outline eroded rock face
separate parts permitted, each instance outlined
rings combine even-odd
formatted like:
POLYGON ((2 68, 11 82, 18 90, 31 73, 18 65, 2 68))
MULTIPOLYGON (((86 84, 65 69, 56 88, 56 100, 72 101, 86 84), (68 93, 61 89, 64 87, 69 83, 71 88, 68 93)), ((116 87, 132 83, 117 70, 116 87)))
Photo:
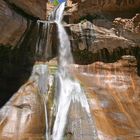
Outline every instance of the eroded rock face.
POLYGON ((116 28, 120 34, 120 35, 124 36, 124 37, 135 41, 140 47, 140 15, 139 13, 137 14, 131 19, 127 19, 117 18, 114 20, 114 24, 116 28))
POLYGON ((26 13, 35 17, 37 17, 41 19, 46 19, 46 11, 47 13, 46 8, 48 7, 46 7, 47 5, 46 4, 48 0, 35 0, 37 1, 31 0, 23 0, 25 1, 21 0, 8 0, 8 2, 16 6, 22 10, 26 13))
POLYGON ((140 35, 139 30, 140 26, 139 11, 140 1, 132 0, 97 0, 93 1, 89 0, 68 0, 68 4, 71 8, 67 11, 69 18, 70 23, 74 23, 66 27, 69 35, 70 33, 70 38, 74 57, 76 63, 83 64, 87 64, 95 62, 93 61, 97 61, 112 62, 118 60, 121 56, 126 54, 135 55, 138 61, 138 66, 139 68, 140 40, 140 35))
POLYGON ((123 56, 122 59, 117 62, 113 63, 106 64, 101 62, 97 62, 87 66, 77 66, 76 69, 76 75, 78 79, 82 82, 85 87, 87 91, 87 95, 90 107, 93 116, 93 120, 94 118, 96 122, 96 126, 98 133, 99 140, 100 139, 109 140, 118 139, 137 140, 139 139, 140 131, 140 125, 139 127, 140 122, 139 117, 140 119, 140 107, 139 109, 140 104, 139 99, 140 101, 140 89, 139 91, 140 83, 140 77, 138 77, 136 70, 136 61, 135 57, 131 56, 123 56))
POLYGON ((45 135, 46 128, 45 121, 45 113, 44 100, 42 95, 40 95, 45 93, 47 89, 46 80, 45 80, 47 76, 47 66, 44 64, 38 64, 34 66, 32 75, 27 83, 22 86, 7 103, 0 111, 0 139, 3 140, 30 140, 46 140, 45 135), (39 84, 42 83, 44 82, 44 85, 39 84))
POLYGON ((36 28, 36 24, 32 24, 31 23, 30 28, 27 32, 26 30, 26 36, 21 40, 23 41, 19 42, 17 46, 5 45, 7 46, 2 45, 2 46, 0 45, 0 86, 0 100, 1 98, 0 106, 2 106, 5 102, 5 101, 9 100, 9 99, 20 87, 22 85, 26 82, 30 76, 35 60, 35 55, 36 35, 37 33, 36 28), (8 89, 7 87, 8 84, 8 89))
POLYGON ((113 29, 107 30, 106 28, 102 27, 96 26, 90 22, 86 21, 85 22, 77 24, 71 25, 71 29, 72 35, 73 48, 74 50, 77 46, 80 50, 82 50, 86 49, 90 51, 95 52, 104 48, 106 48, 110 51, 111 51, 116 48, 120 46, 125 48, 129 46, 136 46, 136 45, 133 41, 125 39, 123 36, 118 36, 114 30, 113 29))
POLYGON ((22 1, 10 0, 8 1, 0 0, 0 30, 1 34, 0 41, 0 45, 16 46, 24 37, 25 32, 30 29, 30 23, 40 18, 45 20, 46 18, 46 6, 47 0, 39 1, 22 1))
POLYGON ((22 87, 7 104, 7 105, 2 108, 0 114, 1 123, 0 126, 0 139, 3 140, 13 140, 17 139, 22 140, 27 139, 38 140, 45 140, 45 123, 44 106, 43 101, 38 93, 39 92, 37 87, 35 86, 33 82, 29 82, 22 87))
POLYGON ((0 0, 0 30, 1 34, 0 39, 0 44, 5 45, 10 45, 15 46, 19 41, 25 32, 27 27, 27 20, 13 10, 6 4, 8 3, 6 3, 2 0, 0 0))
MULTIPOLYGON (((108 23, 104 20, 99 23, 92 23, 86 20, 85 20, 78 24, 69 24, 66 28, 70 37, 72 48, 73 53, 76 63, 85 64, 93 63, 95 61, 99 61, 110 62, 115 61, 121 57, 121 56, 126 54, 135 55, 138 59, 138 57, 140 50, 140 44, 139 32, 134 31, 139 28, 139 22, 138 22, 136 27, 134 27, 134 24, 132 24, 133 28, 131 29, 131 33, 125 25, 119 28, 118 24, 114 26, 112 22, 108 23)), ((129 20, 128 19, 125 21, 132 21, 131 19, 129 20)), ((133 20, 136 18, 134 16, 133 20)), ((126 20, 121 19, 124 21, 126 20)), ((127 22, 123 22, 126 23, 127 25, 127 22)))
POLYGON ((93 15, 98 13, 99 14, 107 13, 112 14, 116 14, 114 13, 109 13, 112 12, 120 12, 124 11, 124 12, 131 9, 131 13, 133 9, 134 10, 135 10, 139 9, 140 3, 140 1, 134 0, 97 0, 93 1, 89 0, 70 0, 74 3, 78 3, 70 10, 74 13, 73 14, 72 16, 74 20, 76 20, 83 16, 89 15, 87 14, 93 15))

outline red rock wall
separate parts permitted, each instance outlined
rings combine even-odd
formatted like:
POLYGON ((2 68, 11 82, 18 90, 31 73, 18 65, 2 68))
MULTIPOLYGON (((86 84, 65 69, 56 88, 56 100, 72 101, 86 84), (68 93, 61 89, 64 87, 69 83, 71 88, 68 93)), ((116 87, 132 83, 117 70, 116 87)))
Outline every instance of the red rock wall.
POLYGON ((106 12, 110 14, 113 14, 109 12, 117 12, 128 11, 128 12, 130 15, 133 10, 138 10, 140 6, 140 1, 138 0, 70 0, 74 3, 79 3, 74 7, 76 7, 74 11, 73 12, 73 19, 77 19, 82 16, 84 16, 88 14, 92 15, 93 14, 98 13, 102 14, 102 12, 106 12))
POLYGON ((14 45, 12 46, 16 45, 18 41, 19 41, 21 37, 24 33, 27 27, 27 20, 20 15, 18 14, 14 11, 2 0, 0 0, 0 34, 1 32, 0 39, 0 44, 7 45, 14 45))
POLYGON ((29 14, 35 16, 33 17, 38 17, 42 19, 45 19, 46 17, 46 4, 48 0, 8 0, 10 3, 16 5, 16 6, 24 11, 29 14))

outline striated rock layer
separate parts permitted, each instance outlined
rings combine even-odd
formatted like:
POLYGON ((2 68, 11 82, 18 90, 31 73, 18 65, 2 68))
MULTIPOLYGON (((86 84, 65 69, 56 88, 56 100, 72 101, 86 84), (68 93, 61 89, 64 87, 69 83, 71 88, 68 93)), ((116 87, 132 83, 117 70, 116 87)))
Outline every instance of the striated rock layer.
POLYGON ((46 11, 47 0, 35 1, 26 1, 9 0, 3 1, 5 0, 0 0, 0 30, 1 34, 0 41, 0 46, 3 45, 11 46, 15 46, 25 37, 25 33, 30 27, 30 23, 33 22, 37 21, 37 19, 46 19, 47 9, 46 11))
POLYGON ((46 81, 44 80, 47 75, 47 66, 43 64, 38 64, 34 66, 33 70, 32 75, 26 84, 23 85, 14 95, 0 110, 0 140, 46 140, 45 136, 46 130, 45 113, 44 100, 43 95, 40 95, 45 93, 47 88, 46 81), (45 87, 42 87, 44 86, 39 84, 43 82, 44 82, 45 87))
POLYGON ((117 62, 113 63, 110 63, 106 64, 101 62, 97 62, 87 66, 77 66, 75 69, 75 73, 77 77, 82 83, 86 89, 87 91, 87 95, 93 119, 96 121, 96 126, 98 133, 98 138, 101 140, 108 140, 119 139, 126 140, 124 139, 131 140, 139 140, 140 134, 140 125, 139 127, 140 121, 140 101, 139 103, 140 97, 140 77, 137 76, 136 69, 136 61, 135 57, 131 56, 123 56, 122 59, 117 62))
MULTIPOLYGON (((139 0, 77 0, 72 0, 73 4, 69 0, 69 4, 73 7, 67 7, 66 20, 69 22, 79 22, 81 23, 65 25, 70 37, 72 48, 76 63, 85 64, 93 63, 94 61, 115 62, 107 64, 100 62, 85 66, 78 66, 79 69, 76 75, 87 89, 87 95, 88 97, 93 119, 95 119, 99 139, 110 140, 117 139, 138 140, 140 135, 139 106, 139 87, 140 80, 136 72, 137 70, 140 76, 140 13, 136 14, 139 9, 140 4, 139 0), (124 56, 122 60, 116 61, 123 55, 129 55, 135 55, 137 62, 133 56, 124 56), (121 18, 115 18, 119 16, 121 18)), ((5 97, 7 93, 11 96, 16 90, 17 92, 11 99, 0 111, 0 140, 13 140, 17 139, 22 140, 28 139, 35 140, 45 140, 45 122, 44 105, 42 97, 40 94, 40 89, 34 80, 32 78, 18 90, 18 89, 29 77, 33 64, 35 61, 35 50, 37 53, 37 60, 45 60, 52 57, 49 55, 56 51, 57 41, 56 34, 56 29, 53 29, 47 22, 47 26, 43 23, 37 24, 36 21, 38 18, 42 19, 46 19, 46 0, 27 1, 8 0, 0 0, 0 30, 1 34, 0 39, 0 88, 1 96, 5 97), (51 34, 47 41, 45 40, 49 33, 51 34), (17 46, 16 48, 12 49, 8 46, 17 46), (44 48, 48 45, 54 48, 44 48), (48 29, 48 25, 51 29, 49 31, 48 29)), ((77 140, 82 129, 77 126, 75 129, 79 131, 74 135, 72 135, 71 130, 72 130, 71 121, 73 117, 72 111, 76 111, 72 108, 79 108, 78 104, 72 106, 70 114, 68 130, 66 132, 66 136, 73 137, 77 140)), ((83 117, 84 123, 81 125, 86 129, 90 122, 87 122, 87 117, 83 110, 80 107, 79 112, 76 112, 76 118, 79 126, 79 116, 83 117)), ((91 139, 91 130, 87 130, 84 140, 91 139)), ((50 11, 53 9, 50 6, 50 11)))
POLYGON ((46 10, 47 6, 46 4, 48 0, 23 0, 25 1, 21 0, 7 0, 8 2, 14 6, 18 7, 20 9, 26 13, 27 13, 32 16, 37 17, 41 19, 46 19, 46 12, 47 12, 46 10))
POLYGON ((75 4, 72 6, 73 5, 69 2, 72 7, 70 10, 72 13, 72 17, 75 22, 78 19, 80 19, 80 17, 88 15, 103 14, 107 13, 108 14, 113 16, 118 13, 121 15, 131 15, 135 11, 139 11, 140 9, 139 10, 140 5, 140 1, 138 0, 93 0, 95 1, 87 0, 68 0, 71 1, 75 4), (124 14, 122 13, 123 11, 124 13, 124 14), (127 10, 127 14, 126 12, 127 10))
POLYGON ((92 63, 96 61, 111 62, 113 62, 119 59, 123 55, 127 54, 136 56, 136 57, 139 62, 140 46, 140 40, 139 35, 140 37, 139 29, 139 25, 140 21, 138 17, 140 17, 138 13, 136 16, 131 19, 126 19, 118 18, 113 21, 115 22, 108 21, 108 22, 104 19, 100 21, 98 19, 93 21, 93 23, 86 20, 86 19, 77 24, 70 24, 66 26, 67 31, 70 37, 72 49, 75 60, 76 63, 83 64, 88 64, 92 63))
POLYGON ((17 13, 13 10, 9 6, 5 1, 1 0, 0 1, 0 30, 1 34, 0 39, 0 46, 1 44, 4 45, 11 45, 15 46, 19 41, 25 32, 27 28, 27 20, 23 17, 17 13))
POLYGON ((127 54, 131 54, 136 56, 139 61, 140 47, 140 40, 139 23, 140 25, 139 13, 136 13, 139 11, 140 1, 132 0, 134 1, 123 0, 117 1, 119 0, 98 0, 94 1, 86 0, 69 0, 68 4, 71 8, 66 11, 69 16, 69 22, 72 23, 76 22, 78 24, 70 24, 66 27, 71 40, 72 48, 76 63, 85 64, 91 63, 98 60, 106 62, 110 62, 115 61, 120 58, 120 56, 127 54))
POLYGON ((71 24, 66 25, 67 31, 70 37, 73 54, 76 63, 83 64, 89 64, 98 61, 109 62, 113 62, 121 58, 122 55, 135 55, 137 61, 138 72, 140 76, 140 21, 140 15, 139 11, 140 1, 127 1, 123 0, 117 1, 103 1, 105 0, 97 1, 90 1, 86 0, 82 1, 72 0, 73 4, 70 3, 71 8, 66 12, 69 16, 69 20, 71 24), (102 2, 103 6, 100 6, 102 2), (74 25, 73 22, 77 22, 74 25))

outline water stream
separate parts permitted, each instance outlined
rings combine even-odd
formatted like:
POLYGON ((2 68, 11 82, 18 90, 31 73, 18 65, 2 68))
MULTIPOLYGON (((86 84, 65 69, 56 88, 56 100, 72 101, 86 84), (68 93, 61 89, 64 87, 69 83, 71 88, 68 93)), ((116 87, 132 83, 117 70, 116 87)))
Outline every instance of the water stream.
POLYGON ((55 140, 62 140, 65 132, 65 128, 67 123, 67 118, 71 103, 74 102, 80 103, 81 105, 85 110, 90 117, 90 112, 89 107, 84 91, 78 81, 76 81, 69 71, 70 65, 73 64, 73 59, 71 51, 70 42, 67 34, 61 22, 62 22, 63 14, 65 6, 65 3, 62 3, 56 10, 55 12, 54 12, 56 16, 53 17, 55 17, 55 21, 57 25, 58 29, 58 36, 60 41, 59 48, 59 54, 58 71, 56 75, 56 118, 54 123, 52 139, 55 140))
MULTIPOLYGON (((65 130, 68 123, 68 116, 71 106, 75 106, 79 108, 79 111, 82 107, 84 111, 85 112, 81 114, 87 114, 88 117, 85 118, 90 126, 88 129, 92 130, 94 136, 90 138, 90 140, 94 139, 95 140, 96 138, 96 133, 92 120, 89 107, 85 93, 83 89, 79 83, 73 76, 70 72, 70 66, 74 63, 71 51, 71 48, 69 38, 62 23, 64 8, 65 10, 65 2, 64 2, 57 7, 56 7, 52 14, 51 14, 49 18, 49 22, 53 21, 56 23, 58 31, 59 46, 58 53, 58 70, 55 76, 55 82, 56 80, 55 86, 55 90, 54 109, 54 114, 55 118, 52 130, 52 134, 48 134, 50 133, 50 131, 48 127, 48 120, 46 117, 46 139, 53 140, 63 140, 66 131, 65 130)), ((41 36, 38 41, 40 41, 37 43, 41 45, 47 44, 48 46, 48 39, 46 38, 49 34, 47 28, 49 28, 48 22, 46 21, 39 21, 43 26, 44 32, 41 36)), ((38 54, 42 55, 46 49, 44 48, 40 50, 43 47, 37 46, 37 50, 38 54)), ((84 138, 80 138, 79 140, 84 140, 84 138)), ((45 113, 47 118, 47 111, 45 113)), ((81 132, 78 133, 82 136, 81 132)), ((45 95, 44 97, 44 102, 45 100, 45 95)), ((46 105, 45 106, 46 110, 47 110, 46 105)))

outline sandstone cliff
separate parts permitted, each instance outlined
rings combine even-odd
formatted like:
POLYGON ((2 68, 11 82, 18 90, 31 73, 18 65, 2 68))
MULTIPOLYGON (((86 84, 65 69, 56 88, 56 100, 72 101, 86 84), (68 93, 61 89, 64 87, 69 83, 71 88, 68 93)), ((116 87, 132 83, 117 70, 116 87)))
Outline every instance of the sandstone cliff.
POLYGON ((89 15, 102 14, 106 14, 110 15, 115 16, 121 15, 126 16, 134 14, 135 12, 140 10, 139 8, 140 4, 140 1, 138 0, 93 0, 95 1, 87 0, 68 0, 73 2, 73 7, 72 5, 71 11, 74 13, 72 14, 73 20, 76 20, 83 16, 89 15))
POLYGON ((109 0, 109 1, 102 0, 98 1, 82 0, 84 1, 78 0, 68 0, 69 7, 67 11, 66 21, 67 22, 69 21, 69 25, 66 25, 66 28, 70 37, 72 48, 76 62, 82 64, 86 64, 91 63, 98 60, 106 62, 111 62, 115 61, 121 57, 122 55, 129 54, 136 56, 139 64, 139 58, 140 54, 139 50, 140 46, 140 12, 139 14, 140 1, 133 0, 133 1, 122 0, 118 1, 109 0), (69 20, 67 20, 68 16, 69 20))
MULTIPOLYGON (((68 5, 64 14, 64 24, 70 38, 73 55, 76 63, 81 64, 85 64, 85 66, 78 66, 78 71, 76 71, 76 76, 83 84, 87 89, 93 119, 95 119, 97 125, 98 135, 100 139, 110 140, 115 139, 124 139, 135 140, 140 137, 139 128, 140 130, 139 123, 139 78, 137 74, 140 74, 140 0, 68 0, 68 5), (84 76, 83 72, 87 73, 84 76), (97 61, 104 61, 102 62, 95 62, 97 61)), ((50 54, 54 54, 53 57, 56 56, 57 48, 59 43, 56 34, 56 25, 53 23, 49 25, 50 29, 48 31, 48 26, 43 21, 53 9, 53 6, 45 0, 0 0, 0 30, 1 34, 0 39, 0 99, 2 99, 0 106, 3 106, 8 99, 15 93, 15 95, 5 107, 1 109, 0 116, 0 139, 10 139, 15 140, 18 134, 20 139, 39 139, 44 140, 45 130, 45 126, 43 102, 38 91, 39 87, 32 80, 28 80, 31 74, 33 66, 36 60, 45 61, 51 58, 50 54), (11 110, 5 118, 5 108, 11 110), (15 128, 11 133, 11 126, 15 128), (40 18, 41 23, 36 22, 40 18), (52 47, 46 49, 47 45, 52 47), (37 126, 32 124, 37 122, 37 126), (40 119, 44 122, 40 123, 40 119), (46 36, 49 39, 46 41, 46 36), (32 115, 32 111, 35 113, 32 115)), ((77 107, 74 114, 73 109, 78 106, 71 106, 70 119, 73 119, 73 113, 79 120, 79 115, 83 114, 81 110, 77 113, 77 107)), ((75 135, 76 139, 77 140, 82 129, 77 126, 78 134, 75 135)), ((73 137, 73 135, 68 128, 66 135, 73 137)), ((89 122, 84 118, 85 123, 83 125, 85 129, 89 122)), ((71 122, 68 126, 72 130, 71 122)), ((91 133, 91 130, 87 130, 86 133, 91 133)), ((85 118, 86 115, 80 116, 85 118)))
POLYGON ((31 22, 38 19, 38 18, 42 19, 46 19, 46 12, 47 14, 46 7, 46 0, 40 1, 20 1, 12 0, 8 1, 0 0, 0 33, 1 31, 0 44, 3 45, 7 45, 16 46, 19 41, 24 37, 24 34, 29 27, 31 22))

